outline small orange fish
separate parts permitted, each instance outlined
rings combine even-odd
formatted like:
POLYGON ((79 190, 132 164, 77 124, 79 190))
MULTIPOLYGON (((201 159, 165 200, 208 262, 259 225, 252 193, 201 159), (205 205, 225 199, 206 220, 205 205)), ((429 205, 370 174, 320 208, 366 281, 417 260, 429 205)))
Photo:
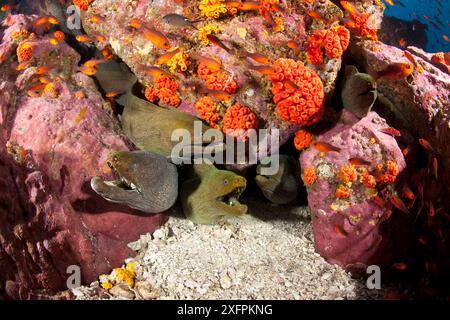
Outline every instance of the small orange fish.
POLYGON ((169 41, 163 34, 158 31, 153 29, 145 28, 143 31, 144 37, 148 40, 155 46, 166 51, 170 49, 171 45, 169 41))
POLYGON ((105 96, 107 97, 105 98, 114 98, 122 94, 121 92, 117 91, 114 90, 114 91, 107 92, 105 96))
POLYGON ((427 140, 420 138, 419 141, 420 145, 427 151, 434 154, 436 153, 431 145, 427 140))
POLYGON ((384 77, 385 78, 393 80, 403 79, 411 75, 414 70, 414 68, 412 64, 408 63, 395 63, 390 65, 383 71, 377 73, 375 77, 377 79, 384 77))
POLYGON ((55 17, 54 17, 51 16, 47 18, 48 23, 52 24, 53 25, 59 25, 59 20, 55 17))
POLYGON ((399 271, 403 271, 406 270, 407 266, 405 263, 399 262, 401 263, 394 263, 392 266, 392 268, 399 271))
POLYGON ((277 24, 272 15, 270 12, 264 9, 261 9, 260 12, 265 21, 271 26, 273 27, 277 26, 277 24))
POLYGON ((79 68, 79 72, 80 71, 84 74, 89 75, 87 76, 92 76, 96 74, 97 72, 96 68, 89 67, 83 66, 79 68))
POLYGON ((30 62, 26 61, 28 62, 23 62, 19 64, 16 68, 16 71, 22 71, 27 68, 30 64, 30 62))
POLYGON ((387 4, 388 4, 392 6, 394 6, 394 4, 393 0, 385 0, 387 4))
POLYGON ((402 48, 406 47, 406 42, 404 38, 401 38, 399 41, 399 46, 402 48))
POLYGON ((136 29, 138 29, 142 28, 142 23, 137 19, 131 19, 129 25, 130 26, 136 29))
POLYGON ((174 56, 180 52, 181 52, 181 48, 177 48, 177 49, 170 51, 164 54, 158 58, 155 62, 156 65, 161 65, 171 60, 174 56))
POLYGON ((77 41, 81 43, 92 42, 92 39, 89 37, 85 35, 77 35, 76 38, 77 41))
POLYGON ((401 136, 401 132, 400 131, 396 129, 391 127, 387 127, 387 128, 380 129, 379 131, 381 132, 389 135, 398 137, 401 136))
POLYGON ((371 198, 371 199, 375 204, 379 206, 379 207, 384 209, 386 207, 386 203, 385 202, 380 196, 377 195, 371 198))
POLYGON ((92 16, 89 20, 90 22, 95 23, 101 23, 105 22, 105 19, 102 17, 96 14, 92 16))
POLYGON ((111 52, 108 48, 104 48, 101 52, 105 60, 112 60, 113 58, 113 54, 111 52))
POLYGON ((88 109, 88 107, 83 107, 80 112, 76 119, 75 120, 78 125, 85 117, 87 113, 88 109))
POLYGON ((352 15, 357 16, 361 16, 361 14, 354 4, 348 1, 340 1, 341 6, 349 13, 352 15))
POLYGON ((287 46, 295 52, 300 49, 300 44, 297 42, 293 40, 289 40, 287 43, 287 46))
POLYGON ((324 142, 314 141, 313 144, 314 148, 321 152, 325 152, 323 153, 330 152, 340 152, 341 150, 341 149, 330 144, 324 142))
POLYGON ((415 197, 414 193, 412 191, 407 183, 403 186, 403 188, 402 192, 404 197, 410 200, 413 200, 415 197))
POLYGON ((104 63, 107 61, 103 59, 92 59, 87 61, 82 65, 88 68, 94 68, 100 64, 104 63))
POLYGON ((59 43, 57 39, 53 38, 52 37, 49 41, 50 44, 54 46, 57 46, 59 43))
POLYGON ((290 91, 293 92, 297 90, 300 90, 299 86, 294 82, 290 80, 287 80, 283 81, 284 86, 290 91))
POLYGON ((3 12, 6 12, 11 11, 14 7, 13 5, 5 4, 7 5, 2 5, 0 9, 2 13, 3 12))
POLYGON ((32 23, 33 26, 36 27, 47 24, 49 24, 48 17, 41 17, 39 18, 32 23))
POLYGON ((252 70, 256 71, 264 75, 274 75, 276 72, 276 70, 272 67, 268 65, 263 65, 257 66, 250 64, 249 63, 249 68, 252 70))
POLYGON ((202 55, 195 53, 193 53, 189 56, 193 59, 197 60, 201 63, 205 64, 209 69, 214 70, 218 70, 222 69, 222 63, 212 58, 202 56, 202 55))
POLYGON ((255 11, 261 8, 261 6, 259 2, 239 2, 238 6, 237 8, 242 11, 255 11))
POLYGON ((434 157, 433 160, 433 174, 436 180, 438 179, 438 161, 436 157, 434 157))
POLYGON ((450 42, 450 39, 447 35, 443 35, 442 37, 446 42, 450 42))
POLYGON ((44 84, 48 84, 52 82, 51 79, 50 79, 46 77, 40 77, 39 80, 40 83, 44 84))
POLYGON ((310 10, 306 10, 306 14, 311 17, 315 19, 323 20, 322 16, 318 13, 314 11, 310 10))
POLYGON ((23 162, 26 158, 27 154, 27 150, 26 149, 22 147, 21 150, 21 161, 23 162))
POLYGON ((217 90, 207 90, 207 92, 208 94, 213 96, 216 98, 221 101, 229 101, 233 98, 232 97, 229 93, 223 91, 217 90))
POLYGON ((253 60, 259 63, 264 64, 266 65, 271 64, 271 60, 266 56, 262 54, 256 53, 249 53, 248 51, 244 51, 244 56, 253 60))
POLYGON ((394 195, 390 197, 390 199, 391 203, 395 206, 394 207, 405 213, 409 214, 409 211, 404 203, 398 196, 394 195))
POLYGON ((349 161, 349 163, 355 166, 367 166, 371 165, 371 162, 360 158, 350 158, 349 161))
POLYGON ((429 217, 432 218, 434 217, 436 213, 434 207, 433 203, 430 200, 429 205, 429 217))
POLYGON ((43 67, 38 67, 35 72, 38 75, 42 75, 48 73, 51 69, 50 67, 46 66, 41 66, 43 67))
POLYGON ((226 51, 227 53, 231 54, 233 53, 231 49, 226 46, 223 42, 214 35, 210 34, 205 37, 210 41, 210 42, 226 51))
POLYGON ((145 74, 149 75, 156 79, 161 77, 165 76, 170 78, 171 76, 170 74, 160 68, 156 67, 149 67, 144 70, 145 74))
POLYGON ((341 235, 347 237, 348 235, 348 234, 341 226, 337 225, 335 225, 334 228, 336 234, 341 235))

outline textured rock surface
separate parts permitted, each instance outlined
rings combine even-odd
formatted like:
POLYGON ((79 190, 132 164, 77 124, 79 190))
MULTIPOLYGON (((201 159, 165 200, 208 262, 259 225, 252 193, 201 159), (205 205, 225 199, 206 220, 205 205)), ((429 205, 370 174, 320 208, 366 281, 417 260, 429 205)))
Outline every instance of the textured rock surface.
POLYGON ((40 37, 33 41, 35 45, 33 65, 49 64, 53 68, 47 76, 54 80, 52 90, 45 91, 41 96, 30 97, 27 93, 37 69, 29 65, 19 76, 13 68, 18 64, 13 62, 16 46, 9 36, 18 26, 25 27, 33 20, 22 15, 10 19, 11 27, 5 31, 0 53, 8 63, 1 63, 0 123, 2 130, 0 137, 1 190, 0 195, 0 294, 16 298, 27 298, 65 288, 68 275, 65 269, 70 265, 78 265, 81 269, 83 283, 93 281, 101 273, 107 272, 132 253, 125 244, 138 238, 140 234, 152 231, 164 221, 163 215, 142 216, 129 209, 108 203, 93 192, 89 186, 90 177, 98 175, 106 179, 111 178, 111 173, 104 161, 111 150, 130 150, 131 145, 122 133, 108 103, 103 100, 91 79, 84 75, 74 72, 80 56, 63 42, 56 49, 40 37), (76 98, 74 93, 80 90, 84 91, 84 98, 76 98))
MULTIPOLYGON (((261 15, 254 11, 230 16, 225 15, 225 19, 214 20, 201 17, 198 8, 199 1, 188 1, 182 6, 173 1, 138 1, 97 0, 91 4, 87 11, 83 11, 83 26, 89 35, 105 35, 108 42, 97 44, 100 49, 110 45, 116 54, 126 62, 144 85, 151 85, 153 81, 151 77, 143 73, 143 68, 154 65, 155 59, 164 53, 144 37, 141 31, 128 27, 132 18, 141 20, 144 25, 154 28, 166 35, 173 47, 180 47, 188 54, 196 52, 206 56, 218 58, 223 64, 224 69, 237 83, 238 89, 231 102, 221 102, 220 116, 236 101, 250 108, 257 116, 260 122, 259 128, 282 128, 282 143, 288 140, 298 128, 283 121, 278 115, 272 100, 271 83, 267 77, 249 69, 236 55, 231 55, 222 49, 212 45, 203 45, 198 38, 198 32, 192 28, 178 28, 163 23, 161 19, 165 14, 174 13, 183 14, 193 20, 201 18, 202 22, 195 25, 200 29, 205 26, 210 25, 219 28, 220 32, 216 34, 226 45, 265 55, 273 61, 279 58, 289 58, 306 62, 305 52, 307 35, 313 29, 329 29, 330 25, 319 24, 306 14, 306 9, 315 10, 329 15, 328 8, 336 8, 327 1, 317 1, 310 5, 306 3, 289 3, 286 16, 282 18, 284 32, 275 32, 266 25, 261 15), (92 23, 89 19, 94 14, 98 14, 117 27, 111 28, 105 24, 92 23), (290 40, 294 40, 300 45, 296 54, 285 44, 290 40)), ((186 72, 175 72, 174 77, 180 84, 179 95, 182 101, 179 110, 195 114, 194 104, 203 96, 191 88, 203 84, 195 72, 197 64, 194 59, 186 72)), ((327 59, 324 64, 316 67, 308 64, 321 77, 326 97, 330 97, 334 91, 335 81, 341 65, 341 59, 327 59)), ((330 21, 336 23, 335 17, 330 15, 330 21)))
POLYGON ((373 197, 378 195, 388 204, 390 195, 396 194, 395 187, 405 173, 406 165, 401 151, 394 138, 378 131, 387 127, 385 120, 379 117, 375 112, 371 112, 364 118, 359 121, 351 114, 344 109, 340 122, 332 129, 316 137, 317 141, 328 143, 342 149, 338 152, 329 152, 322 154, 312 146, 303 152, 300 159, 303 172, 303 179, 308 187, 308 201, 313 218, 316 251, 332 263, 336 263, 351 270, 359 266, 375 264, 385 266, 392 262, 395 254, 395 241, 393 237, 393 225, 402 221, 401 215, 396 215, 395 219, 383 222, 387 214, 387 206, 383 209, 374 202, 373 197), (385 163, 389 160, 393 161, 398 169, 398 176, 395 182, 384 184, 377 182, 378 186, 371 186, 362 180, 364 176, 370 174, 373 178, 377 177, 375 166, 385 163), (363 166, 350 166, 349 161, 352 157, 368 160, 370 164, 363 166), (340 195, 337 191, 341 186, 349 195, 340 195), (307 171, 312 169, 316 178, 311 180, 311 173, 307 171))
MULTIPOLYGON (((431 55, 425 53, 419 49, 412 48, 408 51, 414 54, 415 59, 424 71, 415 70, 411 76, 406 79, 392 80, 383 78, 378 81, 378 90, 380 94, 394 110, 399 118, 403 120, 403 125, 415 136, 427 139, 442 158, 443 163, 441 176, 447 182, 450 178, 450 148, 447 147, 450 140, 450 112, 448 107, 450 103, 450 75, 427 62, 431 60, 431 55)), ((352 47, 352 54, 366 69, 370 74, 381 71, 391 64, 408 62, 402 50, 381 43, 361 42, 352 47)))

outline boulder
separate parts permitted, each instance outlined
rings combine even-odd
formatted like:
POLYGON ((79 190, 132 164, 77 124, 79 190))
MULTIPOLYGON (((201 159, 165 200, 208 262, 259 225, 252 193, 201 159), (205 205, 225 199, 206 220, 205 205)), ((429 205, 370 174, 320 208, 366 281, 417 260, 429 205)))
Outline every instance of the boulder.
POLYGON ((364 267, 373 264, 385 267, 391 263, 400 247, 405 247, 405 243, 401 243, 402 237, 398 227, 407 220, 406 214, 396 211, 392 214, 391 196, 395 196, 406 173, 406 163, 394 137, 379 131, 387 127, 386 121, 373 111, 360 120, 344 109, 340 121, 331 129, 317 136, 316 141, 339 149, 327 152, 318 150, 312 146, 301 154, 300 159, 303 172, 302 177, 307 187, 309 205, 311 210, 316 250, 320 254, 331 263, 335 263, 351 271, 365 271, 364 267))
MULTIPOLYGON (((8 63, 1 63, 0 94, 0 123, 2 130, 0 134, 0 270, 0 296, 23 299, 47 296, 57 291, 67 289, 68 267, 74 265, 80 268, 82 283, 89 283, 97 279, 100 274, 109 272, 113 268, 122 264, 124 259, 133 254, 126 245, 143 234, 155 231, 165 220, 165 216, 160 214, 147 216, 122 206, 109 203, 93 192, 90 187, 90 179, 94 176, 100 176, 106 179, 112 178, 112 173, 104 161, 112 150, 127 151, 134 148, 122 132, 109 103, 103 99, 91 78, 75 71, 80 57, 76 52, 64 43, 60 43, 56 48, 50 45, 48 39, 39 35, 32 40, 35 45, 34 57, 30 66, 20 73, 16 73, 14 59, 17 43, 10 38, 11 30, 6 29, 0 50, 0 54, 8 63), (29 92, 36 75, 35 65, 49 65, 53 67, 46 76, 53 81, 39 95, 29 92), (81 90, 83 95, 75 94, 81 90)), ((25 27, 35 18, 23 16, 11 16, 8 21, 10 28, 25 27)))

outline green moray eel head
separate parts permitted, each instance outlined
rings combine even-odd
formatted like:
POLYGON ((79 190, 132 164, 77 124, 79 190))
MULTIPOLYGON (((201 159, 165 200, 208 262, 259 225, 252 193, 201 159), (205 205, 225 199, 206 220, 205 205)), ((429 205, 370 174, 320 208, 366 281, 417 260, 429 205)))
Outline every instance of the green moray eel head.
POLYGON ((131 207, 147 213, 155 213, 164 211, 170 208, 175 202, 177 198, 178 188, 178 174, 175 166, 167 161, 165 157, 151 152, 136 151, 134 152, 112 152, 107 159, 107 164, 119 179, 112 181, 105 181, 97 176, 91 180, 91 186, 93 190, 107 200, 112 202, 123 203, 131 207))
POLYGON ((227 213, 231 215, 237 216, 245 214, 247 211, 247 206, 239 203, 239 199, 242 193, 246 187, 246 179, 231 172, 220 170, 214 173, 214 177, 211 181, 210 188, 211 186, 211 191, 215 193, 215 199, 217 207, 227 213))

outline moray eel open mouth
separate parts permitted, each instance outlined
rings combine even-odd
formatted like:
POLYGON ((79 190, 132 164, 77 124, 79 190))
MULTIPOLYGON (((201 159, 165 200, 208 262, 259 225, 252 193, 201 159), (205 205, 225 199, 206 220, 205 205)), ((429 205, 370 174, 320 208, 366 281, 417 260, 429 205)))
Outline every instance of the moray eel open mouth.
POLYGON ((215 199, 221 206, 225 206, 225 209, 233 209, 233 211, 238 211, 245 214, 247 210, 247 206, 240 204, 239 200, 242 194, 246 188, 246 180, 240 176, 236 176, 225 180, 227 185, 224 185, 219 196, 218 195, 215 199))
POLYGON ((168 162, 164 156, 152 152, 136 151, 131 152, 112 152, 108 158, 107 163, 113 173, 117 178, 116 180, 106 181, 99 177, 92 178, 91 182, 91 186, 94 191, 108 201, 112 202, 125 204, 132 208, 148 213, 155 213, 162 212, 170 208, 175 203, 178 193, 178 175, 176 166, 168 162))
POLYGON ((234 206, 241 205, 239 201, 239 199, 241 195, 245 189, 245 185, 244 187, 239 187, 231 191, 230 193, 217 197, 216 200, 226 204, 226 205, 230 206, 234 206))

